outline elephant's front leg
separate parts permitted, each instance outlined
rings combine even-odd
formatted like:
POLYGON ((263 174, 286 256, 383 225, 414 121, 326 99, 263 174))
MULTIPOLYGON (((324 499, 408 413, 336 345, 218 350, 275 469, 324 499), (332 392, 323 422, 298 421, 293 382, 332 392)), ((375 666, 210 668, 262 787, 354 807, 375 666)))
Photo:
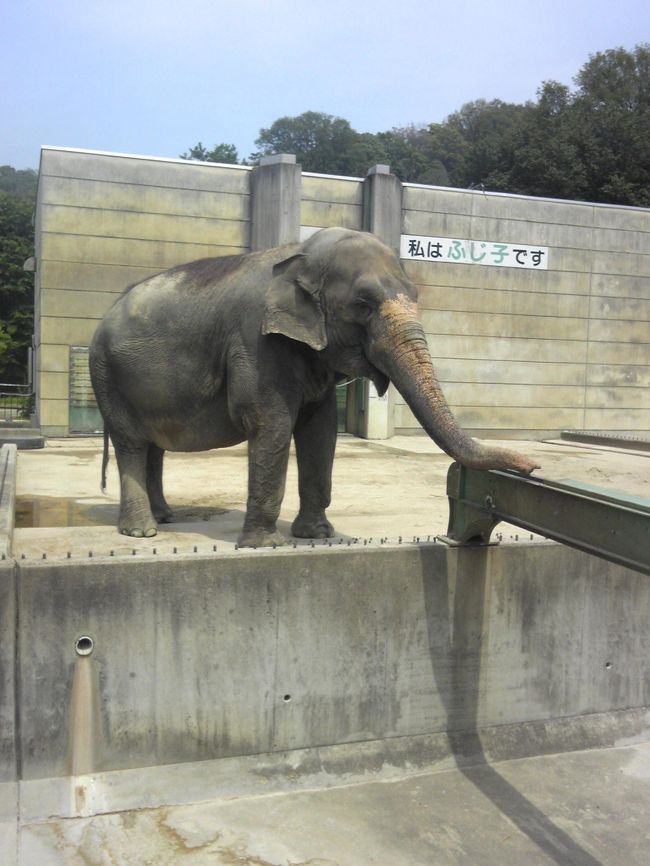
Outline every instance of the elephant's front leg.
POLYGON ((266 424, 261 424, 256 432, 249 437, 248 450, 248 495, 246 515, 243 529, 238 541, 240 546, 251 547, 261 547, 284 544, 285 540, 276 526, 284 494, 291 438, 291 427, 287 418, 286 422, 278 425, 271 421, 266 424))
POLYGON ((292 534, 297 537, 310 538, 328 538, 334 536, 334 528, 325 515, 325 511, 331 501, 331 488, 332 470, 337 434, 337 417, 336 392, 334 387, 322 402, 304 407, 299 414, 294 431, 299 480, 300 510, 292 526, 292 534))

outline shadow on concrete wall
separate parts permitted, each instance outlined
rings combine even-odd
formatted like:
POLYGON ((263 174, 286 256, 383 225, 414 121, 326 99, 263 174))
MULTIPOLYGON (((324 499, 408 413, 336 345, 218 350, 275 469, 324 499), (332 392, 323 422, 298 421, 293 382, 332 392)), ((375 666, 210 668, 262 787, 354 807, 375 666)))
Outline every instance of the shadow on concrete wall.
POLYGON ((424 594, 432 669, 438 690, 447 712, 449 745, 459 771, 474 786, 513 824, 559 866, 604 866, 583 848, 489 764, 483 748, 479 727, 479 716, 481 696, 481 662, 486 624, 486 615, 490 602, 490 549, 448 549, 445 579, 433 575, 424 577, 424 594), (448 617, 440 616, 446 608, 448 617), (445 633, 440 635, 441 624, 445 633))

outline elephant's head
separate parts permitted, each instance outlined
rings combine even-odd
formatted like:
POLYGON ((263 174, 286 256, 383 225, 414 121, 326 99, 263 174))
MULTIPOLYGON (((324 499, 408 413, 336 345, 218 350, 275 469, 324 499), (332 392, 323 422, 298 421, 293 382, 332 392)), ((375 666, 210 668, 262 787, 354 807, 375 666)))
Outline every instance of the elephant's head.
POLYGON ((449 455, 464 465, 482 469, 512 469, 528 474, 539 466, 520 453, 486 446, 469 437, 458 425, 446 401, 436 377, 423 330, 417 316, 417 291, 407 277, 394 253, 372 234, 331 227, 317 232, 292 255, 275 266, 268 294, 263 333, 278 333, 302 342, 322 354, 323 360, 336 370, 347 375, 370 377, 381 396, 392 381, 429 436, 449 455))

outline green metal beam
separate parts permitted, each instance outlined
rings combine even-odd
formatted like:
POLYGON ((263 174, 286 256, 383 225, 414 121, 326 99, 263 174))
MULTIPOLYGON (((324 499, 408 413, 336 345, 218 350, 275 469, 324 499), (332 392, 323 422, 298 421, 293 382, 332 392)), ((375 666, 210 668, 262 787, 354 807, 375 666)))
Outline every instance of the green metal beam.
POLYGON ((536 477, 525 477, 512 472, 473 470, 454 462, 448 471, 447 490, 450 507, 449 529, 445 539, 453 544, 488 544, 493 529, 499 522, 504 521, 616 563, 650 575, 650 501, 576 482, 564 484, 536 477))

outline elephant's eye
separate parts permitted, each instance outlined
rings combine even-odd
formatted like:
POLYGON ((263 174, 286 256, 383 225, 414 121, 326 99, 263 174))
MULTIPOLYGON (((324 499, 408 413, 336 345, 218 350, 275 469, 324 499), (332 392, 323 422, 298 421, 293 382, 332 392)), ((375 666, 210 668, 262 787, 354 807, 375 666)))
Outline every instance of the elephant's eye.
POLYGON ((354 300, 354 306, 358 311, 369 312, 373 309, 373 305, 372 301, 366 298, 361 297, 354 300))

